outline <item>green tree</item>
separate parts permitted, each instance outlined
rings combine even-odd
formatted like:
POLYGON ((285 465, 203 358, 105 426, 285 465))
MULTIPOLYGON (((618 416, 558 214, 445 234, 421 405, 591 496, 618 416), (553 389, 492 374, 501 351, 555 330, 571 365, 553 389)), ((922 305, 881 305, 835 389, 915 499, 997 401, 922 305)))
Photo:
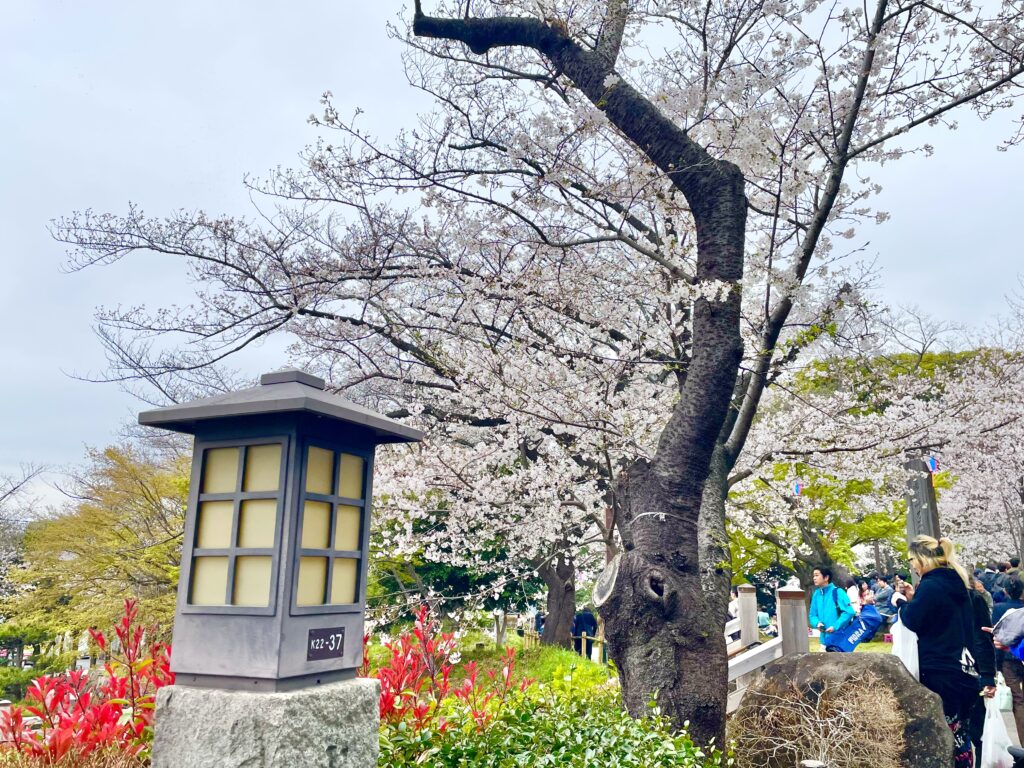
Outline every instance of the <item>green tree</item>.
POLYGON ((813 568, 819 565, 837 566, 848 571, 855 568, 857 546, 878 544, 887 554, 904 552, 906 503, 892 496, 891 489, 881 488, 872 480, 840 477, 803 463, 776 462, 743 491, 733 491, 729 501, 744 513, 740 517, 750 524, 729 526, 733 572, 738 575, 756 573, 777 565, 799 578, 804 587, 810 585, 813 568), (789 482, 794 475, 802 479, 800 494, 796 494, 789 482))
POLYGON ((3 608, 8 620, 7 631, 37 638, 97 626, 110 626, 121 613, 125 597, 138 599, 144 618, 169 630, 173 619, 188 488, 188 457, 183 455, 149 455, 138 446, 121 446, 89 451, 87 469, 75 480, 68 505, 46 518, 29 524, 25 532, 21 565, 10 576, 22 586, 3 608))

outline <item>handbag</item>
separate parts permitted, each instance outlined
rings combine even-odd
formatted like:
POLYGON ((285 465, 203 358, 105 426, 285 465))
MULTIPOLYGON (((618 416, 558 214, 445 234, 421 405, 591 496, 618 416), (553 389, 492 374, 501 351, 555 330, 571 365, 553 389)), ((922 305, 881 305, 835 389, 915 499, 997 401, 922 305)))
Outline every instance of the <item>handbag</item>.
POLYGON ((986 710, 982 740, 982 753, 979 768, 1012 768, 1015 762, 1008 750, 1012 743, 1006 728, 1002 713, 994 699, 985 699, 986 710))
POLYGON ((830 637, 827 647, 836 649, 842 652, 852 652, 858 644, 872 637, 882 622, 881 616, 874 606, 866 605, 862 607, 860 616, 849 625, 833 633, 830 637))
POLYGON ((916 633, 906 628, 902 622, 898 620, 893 625, 891 631, 893 639, 892 653, 898 657, 913 677, 919 680, 919 665, 917 641, 916 633))

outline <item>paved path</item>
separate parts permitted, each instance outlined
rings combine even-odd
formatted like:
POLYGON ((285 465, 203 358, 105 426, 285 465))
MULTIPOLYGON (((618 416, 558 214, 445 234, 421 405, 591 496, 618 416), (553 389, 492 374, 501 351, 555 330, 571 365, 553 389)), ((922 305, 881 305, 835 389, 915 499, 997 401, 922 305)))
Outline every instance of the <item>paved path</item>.
POLYGON ((1021 744, 1012 711, 1008 712, 1003 712, 1003 719, 1012 742, 1016 746, 1020 746, 1021 744))

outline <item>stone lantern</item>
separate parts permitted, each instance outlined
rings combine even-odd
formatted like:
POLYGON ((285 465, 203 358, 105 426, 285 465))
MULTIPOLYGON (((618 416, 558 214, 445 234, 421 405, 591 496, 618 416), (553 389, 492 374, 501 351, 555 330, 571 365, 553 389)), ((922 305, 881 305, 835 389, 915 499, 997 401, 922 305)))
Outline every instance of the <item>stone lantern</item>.
MULTIPOLYGON (((195 440, 172 649, 172 669, 176 674, 175 688, 240 690, 267 695, 310 688, 352 678, 362 659, 363 616, 365 607, 374 453, 379 444, 418 441, 422 433, 326 391, 324 380, 292 368, 264 375, 257 387, 140 413, 139 424, 195 435, 195 440)), ((211 764, 230 765, 229 759, 211 764)))

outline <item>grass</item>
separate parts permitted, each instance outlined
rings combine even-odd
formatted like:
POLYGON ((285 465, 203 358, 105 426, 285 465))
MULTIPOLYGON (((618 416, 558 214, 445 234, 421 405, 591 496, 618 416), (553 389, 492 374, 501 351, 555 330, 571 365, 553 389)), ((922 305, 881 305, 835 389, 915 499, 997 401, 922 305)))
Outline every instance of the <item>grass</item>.
MULTIPOLYGON (((511 631, 507 636, 506 645, 516 649, 516 677, 526 677, 544 684, 565 680, 570 677, 584 685, 602 684, 615 674, 610 666, 597 664, 567 649, 542 645, 528 649, 523 649, 523 639, 511 631)), ((475 661, 481 674, 500 671, 504 662, 504 651, 497 649, 493 640, 482 632, 470 632, 459 641, 460 660, 453 674, 453 679, 462 679, 464 664, 475 661)), ((376 667, 387 658, 388 651, 377 642, 372 642, 370 650, 371 666, 376 667)))
MULTIPOLYGON (((892 653, 892 643, 887 643, 880 640, 873 640, 870 642, 865 642, 860 644, 855 648, 855 652, 892 653)), ((809 650, 812 652, 819 652, 823 651, 820 645, 818 638, 809 638, 809 650)))

